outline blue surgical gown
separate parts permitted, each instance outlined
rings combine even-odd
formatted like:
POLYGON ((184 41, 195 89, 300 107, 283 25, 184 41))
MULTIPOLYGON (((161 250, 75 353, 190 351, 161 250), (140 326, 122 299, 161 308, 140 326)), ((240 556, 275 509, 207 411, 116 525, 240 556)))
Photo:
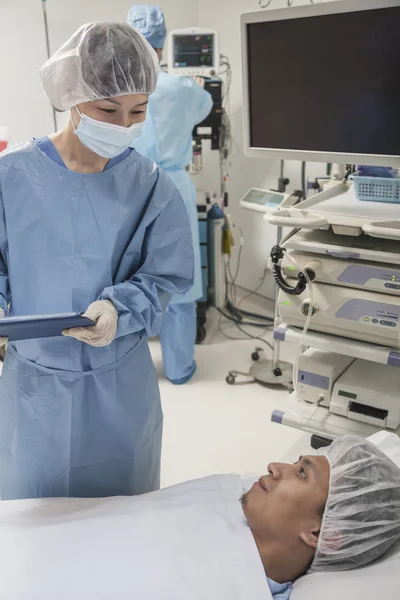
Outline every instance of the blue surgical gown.
POLYGON ((202 296, 202 285, 200 251, 196 197, 195 189, 186 168, 192 161, 192 133, 195 126, 206 118, 210 112, 213 104, 212 96, 192 79, 188 77, 179 77, 160 71, 156 91, 150 96, 146 120, 142 135, 134 143, 136 150, 141 154, 152 160, 165 170, 175 184, 182 196, 189 215, 191 227, 195 262, 195 273, 194 284, 191 290, 186 294, 173 297, 172 303, 187 303, 195 301, 202 296))
POLYGON ((0 384, 0 495, 2 499, 62 496, 93 497, 144 493, 159 488, 162 416, 157 379, 146 338, 159 334, 163 315, 173 294, 188 292, 193 282, 193 254, 189 220, 180 195, 167 176, 151 162, 134 152, 114 166, 99 174, 84 174, 70 171, 55 163, 32 141, 0 155, 0 305, 13 315, 46 314, 84 311, 96 299, 110 300, 118 310, 119 318, 116 340, 105 348, 94 348, 71 338, 57 338, 9 343, 0 384))

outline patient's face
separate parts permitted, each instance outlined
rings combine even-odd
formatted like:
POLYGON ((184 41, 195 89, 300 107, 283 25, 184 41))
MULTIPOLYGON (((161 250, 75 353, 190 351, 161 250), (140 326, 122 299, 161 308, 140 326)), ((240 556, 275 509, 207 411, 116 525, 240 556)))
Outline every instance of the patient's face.
POLYGON ((310 545, 317 544, 324 508, 328 497, 329 487, 330 468, 327 460, 324 456, 303 457, 295 464, 271 463, 268 467, 269 474, 262 477, 242 499, 243 509, 252 532, 261 541, 276 540, 289 544, 296 538, 300 537, 310 545), (302 535, 309 535, 306 541, 302 535))

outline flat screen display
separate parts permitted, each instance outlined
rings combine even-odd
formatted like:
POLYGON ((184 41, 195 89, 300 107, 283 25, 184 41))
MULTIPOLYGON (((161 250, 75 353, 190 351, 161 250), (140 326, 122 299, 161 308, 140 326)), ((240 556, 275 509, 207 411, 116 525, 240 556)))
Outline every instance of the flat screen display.
POLYGON ((400 7, 378 9, 263 22, 247 25, 247 44, 250 132, 250 146, 255 148, 353 154, 400 155, 400 7))
POLYGON ((178 35, 174 37, 174 68, 195 67, 213 67, 214 45, 214 35, 210 35, 178 35))

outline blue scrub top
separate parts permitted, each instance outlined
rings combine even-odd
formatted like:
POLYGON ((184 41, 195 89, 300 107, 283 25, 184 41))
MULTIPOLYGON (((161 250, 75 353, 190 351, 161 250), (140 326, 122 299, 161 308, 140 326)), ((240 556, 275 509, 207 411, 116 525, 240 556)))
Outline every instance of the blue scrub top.
MULTIPOLYGON (((48 136, 41 138, 35 140, 35 141, 40 150, 46 154, 51 160, 57 164, 62 167, 67 168, 61 157, 58 152, 54 145, 48 136)), ((129 156, 133 149, 129 148, 121 154, 116 157, 109 160, 104 169, 104 171, 110 169, 129 156)))
POLYGON ((292 584, 288 583, 280 584, 276 582, 269 578, 267 578, 270 590, 274 600, 289 600, 290 595, 292 590, 292 584))

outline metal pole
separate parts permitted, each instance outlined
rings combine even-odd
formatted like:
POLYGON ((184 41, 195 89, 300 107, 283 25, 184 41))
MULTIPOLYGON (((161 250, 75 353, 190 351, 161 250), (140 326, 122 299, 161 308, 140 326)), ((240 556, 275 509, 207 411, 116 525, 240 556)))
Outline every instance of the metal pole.
MULTIPOLYGON (((48 59, 50 58, 51 54, 50 47, 49 30, 48 26, 47 7, 47 0, 42 0, 42 5, 44 22, 45 32, 46 43, 47 51, 47 55, 48 59)), ((56 112, 54 108, 53 109, 53 114, 54 130, 55 134, 57 131, 57 123, 56 112)))

